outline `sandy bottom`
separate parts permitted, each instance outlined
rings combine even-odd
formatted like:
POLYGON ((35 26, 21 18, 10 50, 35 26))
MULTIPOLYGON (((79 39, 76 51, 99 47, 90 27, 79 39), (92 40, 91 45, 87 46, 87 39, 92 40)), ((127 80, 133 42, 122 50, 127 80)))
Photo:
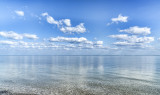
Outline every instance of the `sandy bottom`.
POLYGON ((91 82, 93 81, 88 82, 84 83, 86 82, 79 83, 77 84, 73 82, 68 83, 64 82, 58 83, 58 82, 54 84, 46 85, 44 83, 43 87, 41 84, 33 85, 16 85, 18 84, 12 85, 1 85, 1 87, 3 87, 0 91, 0 95, 160 95, 160 89, 158 86, 154 85, 155 86, 148 85, 148 83, 144 83, 142 86, 142 82, 135 82, 130 80, 130 81, 132 84, 129 85, 124 83, 130 82, 128 81, 125 81, 118 84, 109 83, 109 81, 107 84, 100 82, 91 82))

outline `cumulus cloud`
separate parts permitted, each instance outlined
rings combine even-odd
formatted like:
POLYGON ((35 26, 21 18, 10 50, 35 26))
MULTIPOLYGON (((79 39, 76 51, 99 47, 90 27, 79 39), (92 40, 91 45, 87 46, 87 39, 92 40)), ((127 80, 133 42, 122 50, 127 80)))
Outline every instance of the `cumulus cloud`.
POLYGON ((128 21, 128 17, 126 16, 122 16, 120 13, 117 18, 112 18, 112 20, 111 18, 112 22, 117 22, 115 23, 122 22, 127 22, 128 21))
POLYGON ((64 49, 62 50, 69 49, 67 50, 76 49, 103 49, 105 48, 101 46, 97 46, 103 44, 103 42, 93 42, 93 44, 81 43, 79 41, 79 44, 75 43, 67 43, 69 44, 65 43, 61 44, 60 43, 56 44, 54 43, 38 42, 32 42, 16 41, 12 41, 2 40, 4 41, 0 41, 0 45, 4 45, 0 47, 5 47, 5 49, 7 45, 8 47, 6 48, 17 48, 15 49, 19 48, 17 49, 26 48, 30 49, 28 48, 35 49, 64 49))
POLYGON ((65 33, 71 33, 69 34, 76 33, 82 33, 86 32, 86 28, 84 27, 84 23, 80 23, 80 24, 73 27, 71 24, 71 20, 70 19, 66 19, 56 20, 46 12, 41 14, 43 17, 46 17, 47 22, 51 24, 57 25, 60 30, 61 31, 65 33))
POLYGON ((62 19, 61 22, 62 22, 67 26, 71 26, 71 23, 70 19, 62 19))
POLYGON ((147 45, 143 43, 132 43, 125 41, 121 41, 123 42, 118 42, 112 43, 117 46, 122 46, 126 47, 126 46, 130 48, 137 48, 135 49, 140 48, 154 48, 150 45, 147 45))
POLYGON ((126 46, 135 45, 137 43, 130 43, 126 41, 121 41, 123 42, 118 42, 112 43, 115 45, 122 46, 126 46))
POLYGON ((100 45, 104 44, 103 43, 103 41, 96 41, 95 44, 100 45))
POLYGON ((119 39, 128 39, 128 35, 126 34, 120 34, 118 35, 111 35, 108 37, 119 39))
POLYGON ((93 43, 93 46, 98 47, 103 47, 103 41, 97 41, 93 43))
POLYGON ((5 37, 11 39, 15 39, 13 40, 0 40, 0 44, 2 48, 13 48, 17 49, 17 48, 19 49, 24 48, 31 49, 29 48, 36 49, 62 49, 66 50, 67 48, 67 50, 74 49, 105 49, 105 47, 103 47, 103 41, 91 41, 84 37, 70 37, 72 38, 66 37, 51 37, 51 38, 46 40, 43 42, 25 42, 20 39, 26 38, 31 39, 38 39, 37 35, 32 34, 28 34, 24 33, 25 34, 19 34, 12 31, 7 32, 5 31, 1 31, 0 34, 0 36, 5 37))
POLYGON ((23 39, 23 36, 19 34, 12 31, 7 32, 5 31, 1 31, 0 34, 0 36, 7 38, 18 40, 23 39))
POLYGON ((41 14, 43 16, 48 16, 48 13, 46 12, 41 14))
POLYGON ((59 23, 61 22, 57 21, 46 12, 41 14, 43 17, 46 17, 47 22, 51 24, 54 24, 59 25, 59 23))
POLYGON ((120 31, 120 32, 124 32, 137 35, 147 35, 151 33, 150 30, 151 29, 147 27, 143 27, 133 26, 135 27, 131 27, 127 29, 121 30, 120 31))
POLYGON ((19 16, 24 16, 24 12, 22 11, 17 11, 19 10, 15 11, 15 13, 19 16))
POLYGON ((59 42, 68 43, 76 45, 77 48, 85 49, 89 48, 87 49, 92 48, 102 48, 103 46, 103 41, 90 41, 87 39, 83 37, 78 38, 74 37, 75 38, 60 37, 57 37, 53 38, 53 37, 48 40, 51 42, 59 42))
POLYGON ((27 33, 23 34, 23 36, 29 39, 38 39, 37 35, 33 34, 25 34, 27 33))
POLYGON ((77 38, 71 38, 63 37, 59 37, 53 38, 53 37, 49 39, 49 41, 54 42, 62 42, 75 43, 92 43, 92 42, 87 40, 87 39, 83 37, 77 38))
POLYGON ((129 36, 125 34, 121 34, 119 35, 110 35, 109 37, 115 38, 119 40, 123 40, 128 42, 131 43, 149 43, 154 41, 154 37, 138 37, 135 35, 129 36))
POLYGON ((18 43, 14 41, 13 41, 0 40, 0 44, 7 45, 14 45, 18 43))
POLYGON ((55 24, 58 25, 60 23, 53 18, 54 17, 48 16, 47 16, 47 22, 51 24, 55 24))
POLYGON ((131 27, 127 29, 120 30, 119 32, 122 32, 129 33, 129 35, 127 34, 111 35, 108 37, 114 38, 118 40, 118 42, 113 43, 114 45, 118 46, 122 46, 137 47, 142 48, 147 47, 151 47, 149 46, 148 45, 148 44, 154 41, 154 37, 147 37, 146 35, 152 34, 151 33, 150 29, 151 31, 151 29, 147 27, 143 27, 133 26, 135 27, 131 27))
POLYGON ((142 37, 138 37, 135 35, 128 36, 127 34, 121 34, 119 35, 111 35, 108 37, 114 38, 118 40, 118 42, 114 42, 113 44, 117 46, 125 46, 133 48, 144 48, 149 46, 145 44, 148 44, 154 41, 154 37, 145 37, 147 36, 142 37))
POLYGON ((19 34, 13 31, 0 31, 0 36, 7 38, 16 40, 20 40, 24 38, 24 37, 30 39, 38 39, 37 35, 31 34, 19 34))
POLYGON ((74 27, 70 27, 66 26, 67 27, 61 27, 60 30, 65 33, 82 33, 86 32, 86 28, 85 28, 83 23, 80 23, 80 24, 74 27))
POLYGON ((16 41, 4 40, 0 40, 0 44, 4 46, 5 44, 5 47, 8 46, 12 48, 19 48, 17 49, 24 48, 38 48, 43 47, 41 43, 28 42, 20 41, 16 41))
POLYGON ((124 22, 128 22, 128 16, 123 16, 120 14, 119 13, 118 17, 114 18, 111 19, 112 22, 107 24, 108 25, 110 25, 114 23, 124 22))

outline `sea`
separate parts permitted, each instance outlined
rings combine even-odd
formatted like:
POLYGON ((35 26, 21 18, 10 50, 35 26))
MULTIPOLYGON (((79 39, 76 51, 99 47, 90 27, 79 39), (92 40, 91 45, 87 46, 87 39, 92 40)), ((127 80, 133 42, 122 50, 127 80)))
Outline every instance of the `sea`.
POLYGON ((82 56, 78 55, 72 56, 55 56, 46 55, 42 56, 0 56, 0 95, 160 95, 160 56, 101 56, 82 56))

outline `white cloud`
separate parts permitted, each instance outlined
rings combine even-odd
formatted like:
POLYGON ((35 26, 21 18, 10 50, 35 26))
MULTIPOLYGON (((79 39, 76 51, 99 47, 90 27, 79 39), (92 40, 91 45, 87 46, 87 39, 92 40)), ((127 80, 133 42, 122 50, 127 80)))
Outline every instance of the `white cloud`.
POLYGON ((54 42, 62 42, 75 43, 86 43, 91 42, 89 41, 85 38, 84 37, 76 38, 71 38, 63 37, 59 37, 53 38, 53 37, 49 39, 49 41, 54 42))
POLYGON ((62 22, 67 26, 71 26, 71 22, 70 19, 62 19, 62 22))
POLYGON ((48 13, 46 12, 41 14, 43 16, 48 16, 48 13))
POLYGON ((103 47, 103 41, 97 41, 93 43, 94 46, 99 47, 103 47))
POLYGON ((82 33, 86 32, 86 28, 85 28, 83 23, 80 23, 80 24, 74 27, 70 27, 66 26, 67 27, 61 27, 60 30, 65 33, 82 33))
POLYGON ((46 12, 41 14, 41 15, 45 17, 46 15, 46 19, 48 23, 53 24, 59 25, 59 21, 57 21, 46 12))
POLYGON ((114 45, 119 46, 125 46, 125 48, 126 48, 130 47, 128 48, 136 48, 137 49, 138 48, 142 48, 140 49, 145 48, 154 48, 150 45, 147 45, 143 43, 131 43, 124 41, 120 42, 117 42, 113 43, 114 45), (127 46, 127 47, 126 47, 126 46, 127 46))
POLYGON ((107 27, 108 26, 114 23, 124 22, 128 22, 128 16, 122 16, 120 13, 117 18, 112 18, 111 21, 113 22, 107 23, 107 27))
POLYGON ((16 33, 13 31, 0 31, 0 36, 11 39, 18 40, 22 40, 24 37, 30 39, 38 39, 37 35, 33 34, 25 34, 27 33, 23 34, 20 34, 16 33))
POLYGON ((7 32, 5 31, 1 31, 0 34, 0 36, 7 38, 18 40, 23 39, 23 36, 19 34, 12 31, 7 32))
POLYGON ((1 42, 0 40, 0 44, 4 44, 8 45, 12 48, 19 48, 17 49, 24 48, 34 48, 38 49, 42 48, 46 48, 47 44, 43 43, 30 42, 18 41, 5 41, 1 42))
POLYGON ((61 49, 65 50, 66 49, 70 50, 75 49, 106 49, 106 47, 101 46, 103 45, 103 41, 94 41, 96 42, 89 41, 85 38, 84 37, 78 38, 58 38, 57 36, 57 39, 52 39, 53 41, 54 42, 56 41, 58 43, 45 42, 30 42, 18 41, 4 40, 0 40, 0 44, 1 48, 5 48, 6 49, 10 48, 21 49, 27 48, 28 49, 57 49, 61 50, 61 49), (64 43, 61 43, 62 42, 64 43))
POLYGON ((149 46, 145 44, 148 44, 154 41, 154 37, 145 37, 147 36, 142 37, 138 37, 135 35, 128 36, 127 34, 121 34, 117 35, 111 35, 108 37, 115 38, 119 41, 117 42, 112 43, 117 46, 126 46, 132 48, 146 48, 147 47, 148 49, 149 46))
POLYGON ((140 38, 135 37, 135 39, 132 39, 131 42, 142 43, 150 43, 154 41, 154 37, 138 37, 140 38))
POLYGON ((111 18, 112 22, 117 22, 115 23, 122 22, 127 22, 128 21, 128 17, 126 16, 122 16, 120 13, 117 18, 112 18, 112 20, 111 18))
POLYGON ((154 37, 138 37, 135 35, 129 36, 125 34, 122 34, 118 35, 110 35, 109 37, 115 38, 119 40, 124 40, 131 43, 149 43, 154 41, 154 37))
POLYGON ((82 33, 86 32, 86 28, 84 27, 84 23, 79 23, 81 24, 74 26, 76 27, 71 26, 71 20, 70 19, 66 19, 56 20, 46 12, 41 14, 44 18, 45 16, 48 23, 57 25, 60 30, 61 31, 65 33, 71 33, 69 34, 74 33, 82 33))
POLYGON ((126 34, 120 34, 118 35, 111 35, 108 37, 119 39, 128 39, 128 35, 126 34))
MULTIPOLYGON (((24 48, 28 48, 43 49, 50 49, 48 48, 53 49, 67 49, 65 48, 70 49, 88 49, 99 48, 99 46, 96 46, 92 44, 81 44, 83 43, 77 44, 73 43, 69 44, 71 43, 67 44, 61 44, 57 43, 59 44, 45 43, 46 42, 41 43, 31 42, 17 41, 12 41, 2 40, 4 41, 0 41, 0 45, 3 45, 0 47, 4 47, 9 46, 6 48, 10 48, 8 47, 13 48, 19 48, 17 49, 24 48)), ((100 48, 104 49, 101 47, 100 47, 100 48)))
POLYGON ((148 44, 154 41, 154 37, 149 37, 143 36, 143 37, 139 35, 147 35, 151 33, 150 28, 146 27, 142 27, 134 26, 135 27, 131 27, 127 29, 121 30, 119 31, 121 32, 130 33, 130 36, 127 35, 127 34, 111 35, 108 37, 114 38, 118 40, 118 42, 113 43, 114 45, 119 46, 129 46, 131 48, 138 48, 136 47, 141 48, 152 47, 147 45, 148 44))
POLYGON ((59 25, 59 22, 54 19, 53 17, 49 16, 47 16, 47 22, 51 24, 54 24, 59 25))
POLYGON ((142 44, 138 43, 132 43, 125 41, 121 41, 123 42, 117 42, 113 43, 114 45, 121 46, 133 46, 137 45, 137 46, 142 44))
POLYGON ((29 39, 38 39, 37 35, 33 34, 23 34, 23 36, 29 39))
POLYGON ((100 45, 104 44, 103 43, 103 41, 96 41, 95 44, 100 45))
POLYGON ((15 11, 15 13, 19 16, 24 16, 24 12, 22 11, 15 11))
POLYGON ((14 45, 18 43, 14 41, 13 41, 0 40, 0 44, 9 45, 14 45))
POLYGON ((74 38, 60 37, 53 38, 53 37, 48 40, 51 42, 58 42, 69 43, 79 45, 77 47, 81 48, 85 48, 88 47, 86 48, 90 47, 94 48, 97 47, 103 47, 103 41, 95 41, 95 42, 87 40, 87 39, 83 37, 77 38, 76 37, 74 38))
POLYGON ((115 42, 112 44, 117 45, 121 45, 124 46, 132 44, 125 41, 121 42, 115 42))
POLYGON ((120 31, 120 32, 124 32, 137 35, 147 35, 151 33, 150 30, 151 29, 147 27, 143 27, 133 26, 135 27, 131 27, 127 29, 121 30, 120 31))

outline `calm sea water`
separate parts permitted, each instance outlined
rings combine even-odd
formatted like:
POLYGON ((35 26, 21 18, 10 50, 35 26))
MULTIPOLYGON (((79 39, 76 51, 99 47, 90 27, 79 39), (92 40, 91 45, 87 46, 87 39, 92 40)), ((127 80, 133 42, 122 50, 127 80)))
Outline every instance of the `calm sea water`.
POLYGON ((14 94, 19 95, 25 94, 52 95, 93 95, 91 94, 98 95, 160 95, 160 56, 0 56, 0 94, 6 95, 10 94, 10 95, 14 94))

